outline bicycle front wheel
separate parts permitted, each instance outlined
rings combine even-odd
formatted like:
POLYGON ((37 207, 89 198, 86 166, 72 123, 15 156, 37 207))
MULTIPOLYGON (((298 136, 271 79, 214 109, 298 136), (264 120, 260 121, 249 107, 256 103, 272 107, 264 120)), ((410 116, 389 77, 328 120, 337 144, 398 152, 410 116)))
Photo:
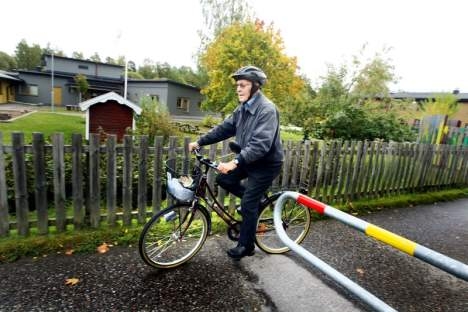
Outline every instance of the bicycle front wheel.
POLYGON ((163 210, 152 217, 144 227, 139 240, 139 251, 142 258, 147 264, 157 268, 173 268, 182 264, 190 260, 201 248, 207 237, 209 229, 209 223, 208 218, 202 206, 192 210, 189 204, 177 204, 163 210))
MULTIPOLYGON (((286 199, 281 215, 283 229, 284 229, 290 239, 299 244, 303 241, 309 231, 311 224, 311 217, 310 210, 306 207, 298 203, 292 199, 286 199)), ((276 233, 273 218, 273 214, 276 201, 273 201, 262 209, 259 214, 259 218, 257 223, 256 240, 256 245, 266 253, 277 254, 283 253, 289 251, 289 247, 284 244, 276 233)))

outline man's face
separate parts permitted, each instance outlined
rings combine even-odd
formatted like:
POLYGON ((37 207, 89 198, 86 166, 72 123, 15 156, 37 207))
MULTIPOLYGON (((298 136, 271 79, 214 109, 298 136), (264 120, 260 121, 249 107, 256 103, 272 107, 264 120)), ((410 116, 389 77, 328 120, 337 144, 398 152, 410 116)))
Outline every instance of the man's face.
POLYGON ((251 82, 247 80, 241 79, 236 81, 236 91, 240 102, 242 103, 248 100, 252 87, 252 82, 251 82))

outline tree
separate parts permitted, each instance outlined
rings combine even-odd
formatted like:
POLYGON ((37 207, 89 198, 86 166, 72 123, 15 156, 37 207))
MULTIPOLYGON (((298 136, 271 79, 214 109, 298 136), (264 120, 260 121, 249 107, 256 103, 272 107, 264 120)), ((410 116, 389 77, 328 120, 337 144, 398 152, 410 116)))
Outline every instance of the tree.
POLYGON ((434 98, 423 101, 420 106, 422 113, 422 117, 426 116, 435 115, 447 115, 450 117, 454 115, 459 109, 458 104, 458 100, 456 96, 450 93, 441 93, 439 94, 435 94, 434 98))
POLYGON ((243 23, 253 19, 254 15, 252 9, 245 0, 199 0, 202 8, 202 13, 204 20, 205 30, 199 30, 199 32, 201 43, 199 54, 201 54, 205 51, 207 46, 220 31, 227 27, 236 23, 243 23))
POLYGON ((15 58, 11 56, 4 52, 0 51, 0 69, 5 70, 10 70, 15 69, 17 68, 17 64, 15 58))
POLYGON ((98 53, 96 51, 89 59, 91 60, 89 61, 97 62, 101 62, 101 59, 98 53))
POLYGON ((138 68, 138 73, 142 75, 144 78, 145 79, 152 79, 156 77, 157 75, 156 68, 153 61, 150 59, 146 58, 143 62, 143 65, 138 68))
POLYGON ((84 59, 84 54, 81 52, 74 51, 72 54, 72 58, 80 60, 84 60, 85 58, 84 59))
POLYGON ((79 102, 82 102, 82 98, 87 92, 89 88, 89 84, 85 75, 81 74, 79 74, 74 77, 75 82, 77 85, 79 93, 79 102))
POLYGON ((29 70, 34 69, 39 66, 41 66, 42 56, 42 51, 41 47, 37 44, 29 46, 24 38, 17 46, 15 52, 15 56, 18 68, 21 69, 25 69, 29 70))
POLYGON ((279 33, 274 30, 272 25, 265 27, 263 22, 257 21, 241 24, 237 23, 227 27, 218 33, 213 42, 208 46, 206 51, 201 55, 200 63, 208 75, 209 83, 201 92, 207 97, 202 104, 202 108, 223 114, 231 112, 237 104, 237 98, 235 93, 234 82, 229 76, 243 65, 254 65, 263 69, 269 78, 263 91, 282 109, 287 107, 295 101, 306 84, 297 73, 298 68, 296 58, 287 56, 284 52, 283 41, 279 33))

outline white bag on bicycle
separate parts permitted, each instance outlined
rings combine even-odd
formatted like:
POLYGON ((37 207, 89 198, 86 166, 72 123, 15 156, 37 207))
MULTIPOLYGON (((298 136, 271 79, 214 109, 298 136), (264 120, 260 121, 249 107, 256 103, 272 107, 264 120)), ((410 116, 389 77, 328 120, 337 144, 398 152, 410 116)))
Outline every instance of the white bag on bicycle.
POLYGON ((171 172, 167 172, 167 190, 169 194, 170 194, 176 199, 183 202, 188 202, 192 200, 194 196, 194 192, 191 190, 185 187, 181 184, 177 178, 172 178, 171 172))

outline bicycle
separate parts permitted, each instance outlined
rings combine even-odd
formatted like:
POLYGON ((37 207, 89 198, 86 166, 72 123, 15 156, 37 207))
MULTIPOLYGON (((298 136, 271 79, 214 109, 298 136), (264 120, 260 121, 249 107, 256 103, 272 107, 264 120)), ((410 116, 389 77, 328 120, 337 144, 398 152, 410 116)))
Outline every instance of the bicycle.
MULTIPOLYGON (((217 163, 205 157, 198 151, 194 151, 197 162, 193 168, 191 176, 185 176, 177 173, 174 160, 169 159, 166 163, 168 182, 167 192, 175 199, 176 203, 157 213, 145 224, 139 239, 139 253, 146 264, 158 268, 174 268, 188 261, 199 252, 211 230, 211 215, 207 207, 218 215, 227 225, 227 235, 232 241, 237 241, 239 237, 241 218, 231 213, 221 205, 207 181, 207 174, 210 169, 216 170, 217 163)), ((275 202, 284 191, 279 191, 268 196, 261 201, 255 241, 256 245, 266 253, 275 254, 286 253, 289 249, 278 237, 274 228, 273 213, 275 202)), ((290 238, 298 244, 302 242, 309 231, 311 224, 311 214, 308 208, 291 200, 285 204, 282 214, 283 227, 290 238)))

